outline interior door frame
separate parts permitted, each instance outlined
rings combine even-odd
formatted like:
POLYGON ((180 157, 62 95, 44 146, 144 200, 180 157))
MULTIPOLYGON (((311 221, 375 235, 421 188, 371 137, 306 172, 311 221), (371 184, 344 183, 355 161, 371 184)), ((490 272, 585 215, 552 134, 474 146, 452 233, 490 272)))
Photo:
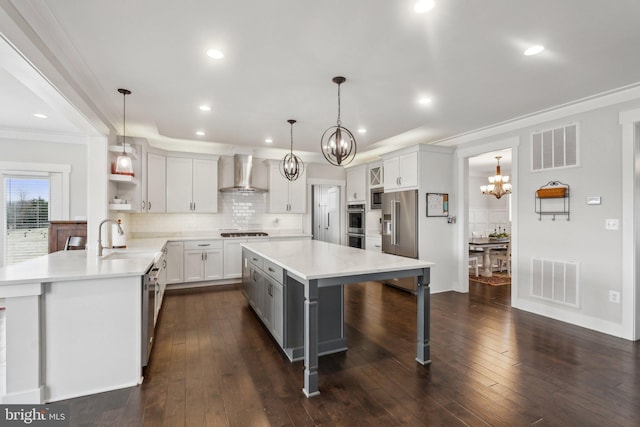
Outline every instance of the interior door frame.
POLYGON ((476 144, 472 146, 456 150, 457 183, 460 207, 457 220, 457 250, 459 263, 458 274, 459 291, 469 293, 468 266, 468 255, 469 231, 468 227, 469 197, 469 158, 489 152, 510 149, 512 154, 511 177, 512 190, 511 199, 512 218, 511 223, 512 236, 511 243, 512 258, 511 269, 511 306, 516 308, 518 297, 518 244, 518 201, 519 197, 518 184, 518 149, 520 141, 518 136, 485 143, 476 144))
POLYGON ((622 235, 622 293, 621 297, 622 321, 622 337, 634 341, 640 339, 640 293, 638 281, 638 272, 640 268, 640 214, 640 173, 636 171, 640 169, 640 109, 626 111, 619 113, 619 122, 621 126, 622 134, 622 221, 621 225, 622 235))
POLYGON ((346 245, 346 235, 345 222, 346 224, 345 193, 346 181, 344 180, 313 178, 307 178, 307 213, 304 228, 312 234, 313 232, 313 208, 312 201, 313 185, 330 185, 339 187, 338 203, 339 221, 339 227, 338 231, 340 238, 340 245, 346 245))

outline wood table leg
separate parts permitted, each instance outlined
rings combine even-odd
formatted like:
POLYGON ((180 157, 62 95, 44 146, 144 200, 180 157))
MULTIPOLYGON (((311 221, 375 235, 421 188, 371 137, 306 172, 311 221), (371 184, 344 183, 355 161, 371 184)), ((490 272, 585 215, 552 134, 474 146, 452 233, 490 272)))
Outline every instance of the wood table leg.
POLYGON ((422 276, 418 276, 417 303, 417 350, 416 361, 423 365, 427 365, 431 363, 430 356, 430 289, 429 285, 430 281, 430 269, 424 269, 422 276))
POLYGON ((312 397, 320 394, 318 387, 318 284, 316 280, 311 280, 308 284, 304 286, 305 292, 304 315, 304 363, 305 367, 304 374, 304 386, 303 391, 306 397, 312 397))
POLYGON ((491 248, 486 247, 488 248, 484 248, 483 261, 483 267, 481 271, 480 272, 480 276, 487 277, 492 277, 492 271, 491 252, 491 248))

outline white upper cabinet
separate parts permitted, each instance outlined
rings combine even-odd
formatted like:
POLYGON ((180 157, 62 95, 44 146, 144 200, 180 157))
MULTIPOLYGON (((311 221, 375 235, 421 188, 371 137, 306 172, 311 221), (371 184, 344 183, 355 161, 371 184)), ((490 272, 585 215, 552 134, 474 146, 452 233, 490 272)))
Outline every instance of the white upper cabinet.
POLYGON ((268 207, 269 213, 306 213, 306 170, 296 181, 289 181, 279 172, 279 161, 268 160, 269 172, 268 207))
POLYGON ((418 186, 418 153, 414 152, 389 158, 384 160, 384 192, 404 189, 415 188, 418 186))
POLYGON ((201 159, 193 159, 193 189, 192 194, 194 206, 193 212, 217 212, 218 208, 218 183, 217 160, 201 159))
POLYGON ((177 157, 167 157, 166 179, 167 185, 166 212, 217 212, 218 184, 217 159, 196 159, 177 157))
POLYGON ((381 164, 375 163, 377 164, 369 164, 369 188, 373 188, 382 187, 384 183, 383 184, 384 169, 381 164))
POLYGON ((366 165, 352 167, 347 169, 346 174, 346 185, 347 203, 366 203, 367 173, 366 165))
POLYGON ((142 212, 158 213, 166 211, 166 156, 153 153, 147 153, 146 190, 146 198, 142 199, 142 212))

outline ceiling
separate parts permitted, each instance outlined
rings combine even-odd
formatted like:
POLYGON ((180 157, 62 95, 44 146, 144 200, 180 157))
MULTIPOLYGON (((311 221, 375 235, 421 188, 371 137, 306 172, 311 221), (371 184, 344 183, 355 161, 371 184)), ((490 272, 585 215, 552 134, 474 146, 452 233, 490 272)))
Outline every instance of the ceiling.
MULTIPOLYGON (((9 2, 30 27, 29 37, 39 41, 72 86, 91 102, 92 114, 77 107, 85 117, 100 117, 111 128, 122 134, 122 96, 116 90, 122 87, 134 92, 127 99, 126 135, 147 138, 151 143, 188 151, 204 144, 221 151, 288 150, 290 142, 288 119, 299 120, 294 127, 294 149, 305 159, 319 155, 321 133, 337 121, 337 86, 330 80, 342 74, 348 80, 341 86, 342 123, 357 135, 359 154, 364 157, 417 143, 436 143, 471 131, 592 96, 638 84, 640 32, 637 28, 640 4, 637 0, 606 2, 598 0, 539 0, 514 4, 513 0, 436 0, 436 7, 425 15, 413 12, 414 0, 280 1, 132 0, 87 1, 15 0, 9 2), (523 56, 523 50, 537 43, 547 48, 537 56, 523 56), (225 58, 216 61, 205 54, 210 48, 222 49, 225 58), (417 103, 423 96, 433 100, 428 104, 417 103), (211 106, 211 112, 200 111, 201 104, 211 106)), ((48 119, 34 119, 32 114, 54 104, 45 99, 42 109, 32 86, 24 84, 6 56, 0 56, 0 90, 10 96, 0 98, 0 127, 73 132, 75 119, 57 116, 52 106, 48 119)))

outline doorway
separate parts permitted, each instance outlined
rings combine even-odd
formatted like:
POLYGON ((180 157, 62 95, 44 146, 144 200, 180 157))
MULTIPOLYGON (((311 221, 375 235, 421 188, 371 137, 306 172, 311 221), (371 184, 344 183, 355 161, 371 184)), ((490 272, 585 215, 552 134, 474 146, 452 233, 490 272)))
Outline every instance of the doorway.
POLYGON ((511 240, 513 233, 511 222, 511 194, 501 194, 512 191, 506 185, 510 186, 512 149, 506 149, 484 153, 468 158, 468 189, 467 224, 469 244, 469 292, 481 296, 486 296, 504 305, 510 305, 511 275, 511 240), (502 189, 496 185, 490 186, 499 172, 505 184, 502 189))
POLYGON ((324 184, 319 185, 312 185, 312 229, 313 239, 331 243, 340 244, 340 187, 336 185, 324 184))
MULTIPOLYGON (((518 299, 518 204, 519 197, 518 184, 518 155, 519 137, 511 137, 504 139, 482 144, 473 145, 456 151, 457 173, 457 190, 459 195, 460 205, 457 224, 458 235, 457 240, 457 251, 459 261, 458 280, 460 292, 470 292, 469 275, 471 271, 469 267, 469 254, 472 231, 479 231, 484 230, 485 235, 494 232, 494 227, 498 232, 498 226, 504 218, 504 213, 489 217, 489 213, 483 214, 470 213, 475 209, 473 199, 478 198, 496 198, 492 196, 482 194, 480 186, 488 184, 488 177, 495 175, 497 162, 495 156, 502 152, 504 157, 510 151, 511 159, 509 167, 505 167, 505 162, 501 161, 501 174, 509 175, 513 193, 508 197, 509 201, 508 207, 500 210, 507 210, 508 229, 511 254, 510 258, 511 262, 510 295, 506 295, 501 298, 507 304, 514 306, 518 299), (481 172, 474 172, 474 159, 483 155, 487 156, 485 169, 481 172), (482 217, 486 215, 486 222, 482 217)), ((493 291, 505 286, 492 286, 493 291)), ((489 203, 490 199, 483 202, 489 203)))

